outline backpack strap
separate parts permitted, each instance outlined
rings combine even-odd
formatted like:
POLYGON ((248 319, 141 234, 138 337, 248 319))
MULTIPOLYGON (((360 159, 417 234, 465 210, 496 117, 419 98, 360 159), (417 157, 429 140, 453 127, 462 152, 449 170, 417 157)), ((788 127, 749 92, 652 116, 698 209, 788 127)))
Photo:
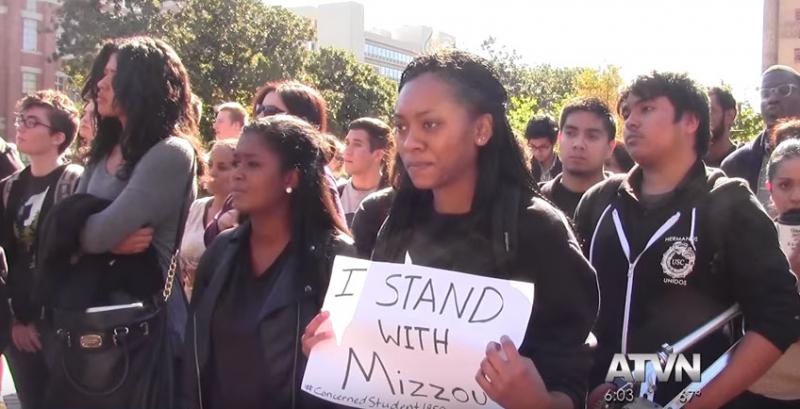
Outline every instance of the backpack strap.
POLYGON ((54 196, 54 203, 58 203, 65 198, 70 196, 75 192, 80 178, 84 171, 82 166, 75 164, 68 164, 59 178, 56 184, 56 190, 54 196))

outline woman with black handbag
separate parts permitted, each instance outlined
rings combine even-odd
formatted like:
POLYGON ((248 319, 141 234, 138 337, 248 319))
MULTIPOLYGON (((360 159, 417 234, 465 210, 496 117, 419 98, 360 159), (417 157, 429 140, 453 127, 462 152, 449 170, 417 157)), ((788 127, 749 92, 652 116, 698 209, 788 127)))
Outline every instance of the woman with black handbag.
POLYGON ((56 335, 50 353, 55 375, 50 390, 50 407, 172 408, 174 393, 172 370, 177 361, 175 352, 182 343, 182 332, 185 327, 187 302, 175 279, 176 251, 188 206, 196 196, 195 175, 198 162, 197 122, 191 107, 191 89, 187 72, 174 50, 165 42, 145 37, 135 37, 106 43, 97 56, 84 89, 84 98, 93 101, 98 115, 97 135, 90 153, 89 163, 77 190, 79 195, 62 205, 59 216, 49 220, 54 229, 78 226, 80 258, 72 257, 72 263, 57 265, 70 230, 59 232, 61 243, 41 243, 40 290, 50 309, 56 335))
POLYGON ((237 228, 223 232, 203 255, 198 266, 186 339, 182 377, 182 407, 186 409, 208 408, 266 409, 313 408, 326 403, 299 391, 306 361, 301 351, 302 330, 320 309, 329 279, 334 255, 354 253, 351 239, 343 234, 347 228, 335 214, 331 194, 324 181, 325 158, 320 135, 310 124, 294 116, 277 115, 260 119, 244 128, 235 155, 232 191, 234 207, 248 219, 237 228))

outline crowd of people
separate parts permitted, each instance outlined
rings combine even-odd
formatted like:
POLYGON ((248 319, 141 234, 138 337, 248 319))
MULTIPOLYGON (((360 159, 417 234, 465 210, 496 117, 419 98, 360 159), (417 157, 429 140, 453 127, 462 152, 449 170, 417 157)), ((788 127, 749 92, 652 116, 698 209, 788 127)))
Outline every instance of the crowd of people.
MULTIPOLYGON (((319 329, 330 314, 321 310, 335 255, 345 255, 401 264, 409 257, 418 265, 533 283, 537 289, 530 321, 520 346, 498 333, 474 375, 479 386, 504 409, 599 408, 608 403, 607 370, 615 353, 653 353, 664 343, 674 343, 736 303, 743 315, 689 350, 702 355, 704 369, 736 343, 729 364, 687 404, 687 408, 800 408, 800 298, 796 273, 800 270, 800 246, 784 250, 775 223, 800 223, 800 74, 785 66, 771 67, 761 77, 763 132, 741 147, 730 140, 738 105, 728 89, 703 87, 684 74, 657 72, 641 75, 623 89, 614 108, 592 96, 567 102, 557 119, 533 115, 522 136, 514 133, 507 117, 508 93, 487 61, 465 51, 445 50, 414 58, 402 73, 392 124, 370 116, 351 121, 345 136, 329 134, 326 101, 316 89, 297 81, 269 82, 254 92, 251 107, 228 101, 215 106, 214 139, 205 149, 198 137, 200 105, 179 55, 160 39, 133 37, 107 41, 99 50, 82 90, 82 109, 62 93, 46 89, 23 97, 17 105, 16 145, 1 142, 0 245, 6 260, 1 294, 10 308, 0 308, 0 348, 8 362, 23 408, 320 408, 333 406, 299 390, 309 351, 333 335, 319 329)), ((687 384, 671 381, 658 384, 654 400, 663 406, 687 384)))

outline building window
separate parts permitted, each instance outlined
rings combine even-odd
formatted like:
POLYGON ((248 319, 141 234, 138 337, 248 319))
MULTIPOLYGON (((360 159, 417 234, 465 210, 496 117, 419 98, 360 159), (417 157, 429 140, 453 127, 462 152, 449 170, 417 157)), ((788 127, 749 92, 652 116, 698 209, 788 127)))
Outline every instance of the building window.
POLYGON ((65 92, 65 93, 68 91, 69 79, 65 74, 61 73, 57 73, 56 75, 54 88, 58 91, 65 92))
POLYGON ((23 51, 37 51, 38 47, 38 21, 32 19, 25 18, 23 21, 23 51))
POLYGON ((22 94, 29 94, 35 92, 38 88, 38 78, 36 73, 26 72, 22 72, 22 94))

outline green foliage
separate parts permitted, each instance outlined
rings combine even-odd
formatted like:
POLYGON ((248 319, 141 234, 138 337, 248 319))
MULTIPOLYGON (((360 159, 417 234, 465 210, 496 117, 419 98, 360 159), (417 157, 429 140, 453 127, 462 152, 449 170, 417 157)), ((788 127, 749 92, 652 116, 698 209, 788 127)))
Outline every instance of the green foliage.
POLYGON ((599 69, 589 68, 582 69, 576 81, 576 95, 580 97, 596 97, 604 101, 615 117, 617 132, 617 137, 621 138, 623 119, 616 114, 616 107, 619 97, 619 93, 623 85, 623 80, 620 74, 620 67, 611 65, 599 69))
POLYGON ((511 96, 509 114, 512 125, 519 132, 524 131, 525 125, 532 115, 545 114, 558 120, 562 107, 570 100, 579 96, 595 96, 606 102, 612 110, 615 106, 620 88, 623 82, 619 67, 613 66, 598 68, 576 67, 556 67, 545 64, 530 67, 519 62, 521 58, 518 53, 498 44, 495 38, 490 37, 481 44, 482 52, 487 57, 511 96))
POLYGON ((318 51, 312 52, 305 70, 310 83, 316 84, 328 103, 329 119, 329 129, 333 134, 341 135, 345 133, 349 122, 355 119, 366 116, 376 117, 388 122, 393 112, 393 106, 397 95, 396 84, 378 74, 370 65, 358 63, 353 55, 345 51, 331 48, 323 48, 318 51))
POLYGON ((61 57, 66 72, 79 88, 99 47, 105 39, 141 34, 162 38, 174 47, 191 76, 193 91, 205 102, 201 131, 208 140, 212 137, 211 125, 214 119, 213 105, 225 101, 238 101, 249 108, 255 90, 265 82, 286 79, 302 79, 319 88, 328 102, 332 130, 341 132, 350 120, 370 114, 387 120, 396 96, 395 85, 375 72, 370 65, 359 63, 350 55, 342 51, 324 49, 313 53, 307 45, 314 39, 314 28, 309 21, 281 7, 269 6, 260 0, 179 0, 175 8, 163 9, 160 0, 71 0, 64 3, 54 23, 62 29, 55 58, 61 57))
POLYGON ((65 73, 69 75, 78 86, 89 69, 95 52, 106 38, 129 36, 144 33, 151 33, 158 36, 162 33, 161 28, 165 26, 165 17, 161 12, 161 0, 71 0, 63 2, 61 7, 54 17, 53 25, 63 31, 57 40, 55 58, 62 58, 62 65, 65 73))
POLYGON ((492 65, 509 94, 523 100, 530 99, 537 101, 537 106, 541 111, 552 115, 556 104, 563 100, 564 96, 575 94, 576 77, 580 72, 580 68, 568 68, 556 67, 546 64, 538 65, 533 67, 520 63, 522 57, 514 50, 510 51, 504 46, 498 44, 496 38, 490 37, 482 43, 481 50, 492 65))
POLYGON ((249 108, 254 91, 265 82, 299 77, 307 58, 306 44, 313 39, 314 31, 308 21, 281 7, 269 7, 259 0, 186 0, 182 7, 172 13, 170 29, 164 37, 178 52, 191 77, 193 90, 204 102, 204 113, 201 127, 204 135, 211 136, 211 125, 214 119, 213 105, 225 101, 237 101, 249 108))
POLYGON ((508 112, 508 118, 513 130, 519 135, 524 135, 527 124, 530 119, 535 113, 539 113, 538 104, 532 97, 522 98, 512 95, 508 112))
POLYGON ((765 127, 763 120, 760 114, 754 111, 753 107, 747 102, 740 103, 739 111, 731 132, 731 139, 735 142, 739 144, 747 142, 755 138, 765 127))

